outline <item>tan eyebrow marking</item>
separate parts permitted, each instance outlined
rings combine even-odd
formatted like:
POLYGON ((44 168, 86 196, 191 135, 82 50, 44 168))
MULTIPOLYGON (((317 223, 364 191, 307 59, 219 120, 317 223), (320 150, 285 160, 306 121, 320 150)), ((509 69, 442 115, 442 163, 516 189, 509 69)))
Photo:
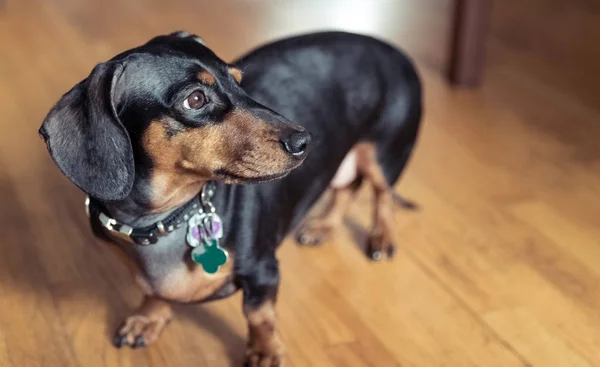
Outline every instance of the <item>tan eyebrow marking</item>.
POLYGON ((242 71, 239 69, 234 67, 230 67, 228 70, 229 72, 233 77, 239 85, 241 83, 242 77, 242 71))
POLYGON ((214 76, 210 73, 207 71, 202 71, 198 73, 198 78, 202 83, 210 86, 214 86, 216 84, 216 80, 214 76))

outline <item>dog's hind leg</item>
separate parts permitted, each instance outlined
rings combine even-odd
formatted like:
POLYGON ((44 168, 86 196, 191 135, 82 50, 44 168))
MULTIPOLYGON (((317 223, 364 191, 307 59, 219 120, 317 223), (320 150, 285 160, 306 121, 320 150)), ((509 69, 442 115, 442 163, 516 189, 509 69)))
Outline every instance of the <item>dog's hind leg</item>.
POLYGON ((379 260, 386 256, 390 259, 394 254, 395 250, 393 238, 393 231, 395 227, 394 204, 394 196, 381 167, 377 160, 375 145, 366 143, 362 143, 356 146, 357 156, 357 164, 359 172, 365 180, 370 182, 373 188, 375 197, 375 201, 373 217, 373 226, 369 238, 369 242, 367 248, 367 255, 374 260, 379 260))
POLYGON ((332 189, 330 201, 324 211, 318 215, 310 218, 304 223, 300 227, 297 232, 296 239, 299 244, 316 246, 320 244, 329 237, 335 228, 342 225, 344 216, 349 205, 352 201, 361 184, 362 179, 358 173, 356 152, 352 150, 343 161, 330 185, 332 189))
MULTIPOLYGON (((337 226, 341 226, 348 207, 354 198, 363 181, 367 181, 372 185, 375 197, 375 202, 373 218, 373 227, 370 234, 367 249, 367 255, 374 260, 381 260, 384 256, 392 257, 395 250, 393 242, 394 216, 394 208, 397 200, 389 185, 383 170, 377 159, 376 147, 371 143, 359 143, 351 151, 344 160, 331 183, 332 191, 330 202, 324 211, 320 214, 310 218, 303 224, 299 228, 296 235, 296 241, 302 245, 317 245, 323 242, 334 230, 337 226)), ((412 203, 406 201, 405 207, 413 207, 412 203)))

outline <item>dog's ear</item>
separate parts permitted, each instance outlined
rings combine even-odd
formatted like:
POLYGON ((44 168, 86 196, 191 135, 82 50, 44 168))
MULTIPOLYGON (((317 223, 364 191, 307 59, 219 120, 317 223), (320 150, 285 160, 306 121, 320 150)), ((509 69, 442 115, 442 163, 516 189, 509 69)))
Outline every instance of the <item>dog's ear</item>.
POLYGON ((132 188, 134 180, 134 163, 133 152, 129 135, 117 115, 116 106, 121 94, 119 84, 124 68, 121 64, 111 62, 97 65, 88 78, 79 83, 63 96, 48 114, 39 130, 40 134, 44 139, 51 156, 61 170, 74 184, 94 198, 107 201, 121 200, 128 196, 132 188))

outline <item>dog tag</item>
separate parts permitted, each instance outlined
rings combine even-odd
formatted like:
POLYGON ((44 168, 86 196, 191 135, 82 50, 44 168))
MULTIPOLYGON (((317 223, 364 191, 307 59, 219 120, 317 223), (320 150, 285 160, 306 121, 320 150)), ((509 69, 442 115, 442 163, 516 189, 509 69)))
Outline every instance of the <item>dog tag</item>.
POLYGON ((195 248, 202 244, 204 240, 203 236, 205 231, 204 230, 204 219, 208 216, 204 213, 195 213, 188 221, 188 232, 186 238, 186 240, 190 246, 195 248))
POLYGON ((204 230, 204 239, 221 239, 223 236, 223 231, 221 218, 215 213, 209 213, 202 219, 204 230))
POLYGON ((212 238, 206 241, 200 246, 195 247, 192 251, 191 256, 193 261, 203 267, 203 269, 206 273, 213 274, 217 272, 220 266, 224 265, 228 259, 228 255, 227 251, 220 247, 217 239, 212 238))
POLYGON ((194 262, 202 266, 204 271, 210 274, 216 273, 220 267, 226 263, 228 259, 228 252, 219 246, 219 239, 223 237, 222 221, 218 215, 214 213, 196 213, 188 221, 188 232, 186 238, 187 243, 192 247, 191 257, 194 262))

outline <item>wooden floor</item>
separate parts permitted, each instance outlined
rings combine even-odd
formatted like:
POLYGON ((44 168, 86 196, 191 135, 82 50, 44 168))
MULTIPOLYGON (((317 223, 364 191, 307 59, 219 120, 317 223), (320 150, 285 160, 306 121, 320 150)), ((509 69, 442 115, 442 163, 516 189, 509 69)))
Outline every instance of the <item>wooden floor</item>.
POLYGON ((114 350, 109 341, 114 328, 141 299, 123 266, 89 232, 83 210, 83 196, 56 170, 36 132, 45 114, 61 94, 86 75, 94 64, 161 33, 183 28, 201 34, 219 55, 229 59, 264 41, 287 34, 332 27, 376 34, 406 48, 417 58, 426 87, 426 114, 420 144, 398 190, 422 205, 420 213, 397 212, 399 252, 393 261, 376 265, 366 261, 355 241, 364 241, 370 203, 369 193, 364 191, 348 216, 348 229, 340 231, 335 240, 318 249, 298 248, 289 240, 280 251, 284 279, 279 304, 280 328, 288 351, 287 366, 416 366, 421 367, 600 366, 600 123, 600 111, 534 77, 518 63, 518 51, 492 40, 485 88, 476 92, 451 90, 437 72, 444 61, 448 2, 432 0, 396 1, 279 1, 128 0, 6 0, 0 11, 0 367, 71 366, 211 366, 239 366, 243 356, 246 330, 239 296, 203 306, 177 306, 177 317, 156 345, 144 350, 114 350))

